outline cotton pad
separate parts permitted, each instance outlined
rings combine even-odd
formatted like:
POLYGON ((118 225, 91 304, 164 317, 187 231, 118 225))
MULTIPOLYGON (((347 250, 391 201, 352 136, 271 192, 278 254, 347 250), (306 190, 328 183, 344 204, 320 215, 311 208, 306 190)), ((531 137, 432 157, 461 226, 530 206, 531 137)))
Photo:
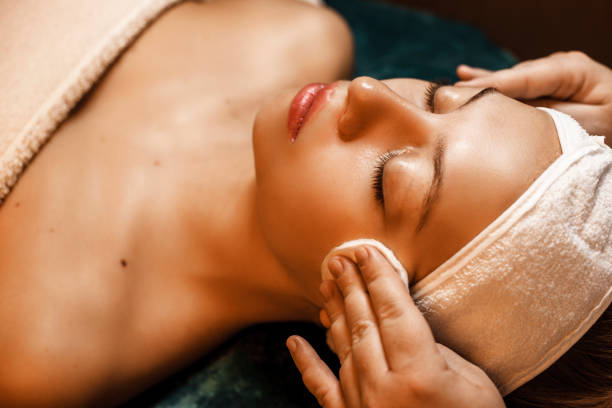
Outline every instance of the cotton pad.
POLYGON ((356 263, 356 260, 354 252, 356 248, 362 245, 368 245, 377 248, 386 258, 399 275, 403 283, 408 287, 408 275, 404 267, 396 257, 392 251, 383 244, 376 240, 372 239, 357 239, 355 240, 348 241, 332 249, 325 258, 321 266, 321 272, 322 280, 331 280, 333 278, 328 268, 328 261, 333 256, 344 256, 356 263))

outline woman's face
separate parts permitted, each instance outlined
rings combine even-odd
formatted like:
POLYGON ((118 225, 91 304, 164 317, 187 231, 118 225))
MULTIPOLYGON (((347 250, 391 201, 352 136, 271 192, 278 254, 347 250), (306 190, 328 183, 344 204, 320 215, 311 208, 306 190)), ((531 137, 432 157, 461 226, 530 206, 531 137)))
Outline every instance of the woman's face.
POLYGON ((294 137, 299 120, 290 116, 290 106, 297 90, 280 95, 266 103, 256 118, 253 134, 256 171, 258 213, 264 236, 275 255, 296 277, 310 298, 316 301, 320 280, 320 262, 331 248, 345 241, 360 238, 375 238, 393 250, 408 271, 412 283, 420 280, 465 245, 504 211, 560 153, 554 124, 547 114, 490 90, 447 86, 437 87, 428 82, 410 79, 376 80, 362 76, 350 82, 337 82, 321 90, 294 137))

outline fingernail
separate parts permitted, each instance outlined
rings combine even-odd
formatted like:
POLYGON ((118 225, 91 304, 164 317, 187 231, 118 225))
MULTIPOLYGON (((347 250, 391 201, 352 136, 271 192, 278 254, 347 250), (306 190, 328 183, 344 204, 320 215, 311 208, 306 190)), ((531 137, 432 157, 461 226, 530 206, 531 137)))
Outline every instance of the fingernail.
POLYGON ((355 252, 355 256, 357 261, 359 265, 367 263, 369 256, 369 252, 367 248, 365 247, 358 247, 355 252))
POLYGON ((320 286, 320 291, 324 299, 324 302, 327 303, 331 298, 331 291, 329 285, 325 280, 320 286))
POLYGON ((338 278, 343 271, 344 267, 343 263, 341 262, 340 258, 336 257, 333 258, 333 259, 329 261, 328 266, 328 267, 334 278, 338 278))
POLYGON ((289 337, 286 343, 286 345, 292 354, 293 353, 296 351, 298 345, 296 339, 292 337, 289 337))

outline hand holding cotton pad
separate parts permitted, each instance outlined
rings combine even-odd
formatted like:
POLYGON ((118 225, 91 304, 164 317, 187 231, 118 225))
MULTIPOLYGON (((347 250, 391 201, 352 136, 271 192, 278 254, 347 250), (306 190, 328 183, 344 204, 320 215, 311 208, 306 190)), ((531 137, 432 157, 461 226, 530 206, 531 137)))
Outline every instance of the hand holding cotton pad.
POLYGON ((391 250, 377 240, 371 239, 357 239, 355 240, 348 241, 332 249, 326 256, 321 265, 321 274, 322 280, 331 280, 333 278, 328 268, 328 261, 334 256, 344 256, 355 263, 357 263, 355 256, 355 249, 360 246, 367 245, 374 247, 380 251, 399 275, 403 283, 408 287, 408 275, 405 269, 391 250))

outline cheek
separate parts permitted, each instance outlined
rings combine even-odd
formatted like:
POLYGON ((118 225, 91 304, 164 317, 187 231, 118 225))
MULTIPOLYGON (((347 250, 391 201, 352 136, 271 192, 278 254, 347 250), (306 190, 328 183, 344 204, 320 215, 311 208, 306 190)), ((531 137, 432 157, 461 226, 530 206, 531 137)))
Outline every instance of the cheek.
POLYGON ((284 265, 294 271, 300 271, 308 275, 316 272, 317 280, 320 263, 330 249, 344 241, 366 233, 368 223, 363 221, 366 208, 360 204, 365 201, 363 195, 364 183, 362 166, 354 159, 349 162, 345 152, 332 146, 316 151, 301 150, 299 155, 289 155, 277 156, 268 162, 265 177, 258 178, 257 193, 258 209, 263 232, 271 248, 284 265))

